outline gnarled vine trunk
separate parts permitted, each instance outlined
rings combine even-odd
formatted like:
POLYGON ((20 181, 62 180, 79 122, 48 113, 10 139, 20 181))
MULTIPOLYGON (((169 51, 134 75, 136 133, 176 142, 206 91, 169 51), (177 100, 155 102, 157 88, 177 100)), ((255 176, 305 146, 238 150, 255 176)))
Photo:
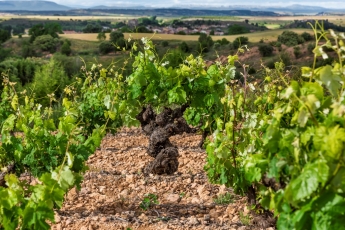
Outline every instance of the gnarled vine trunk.
POLYGON ((144 171, 145 174, 172 174, 178 170, 178 156, 179 156, 177 147, 170 142, 169 137, 186 132, 187 133, 193 133, 197 130, 189 127, 183 116, 184 111, 189 107, 185 105, 176 109, 165 108, 160 114, 156 114, 153 110, 151 106, 144 107, 140 113, 135 117, 140 121, 143 132, 149 137, 149 144, 147 152, 151 157, 156 158, 151 162, 145 166, 144 171))

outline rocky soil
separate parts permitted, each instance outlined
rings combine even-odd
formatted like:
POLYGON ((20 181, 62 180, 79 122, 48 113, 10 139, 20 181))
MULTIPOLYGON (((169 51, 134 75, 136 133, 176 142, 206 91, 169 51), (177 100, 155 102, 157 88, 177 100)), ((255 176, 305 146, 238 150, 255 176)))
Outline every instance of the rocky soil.
POLYGON ((201 139, 201 135, 189 134, 178 135, 170 138, 172 144, 178 146, 179 156, 179 169, 172 175, 144 175, 142 168, 153 159, 145 152, 148 145, 148 138, 138 129, 124 129, 115 135, 107 135, 103 141, 101 147, 88 161, 89 170, 85 175, 81 190, 71 190, 67 195, 62 209, 57 211, 55 217, 56 223, 51 226, 53 230, 72 229, 89 230, 98 229, 151 230, 162 229, 198 229, 202 230, 227 229, 261 229, 274 230, 273 218, 263 214, 259 215, 248 207, 245 198, 233 194, 232 190, 223 186, 210 184, 203 169, 206 155, 204 150, 200 149, 198 145, 201 139), (147 194, 152 194, 157 198, 158 204, 152 204, 146 211, 139 207, 147 194), (226 195, 226 199, 220 200, 226 195))

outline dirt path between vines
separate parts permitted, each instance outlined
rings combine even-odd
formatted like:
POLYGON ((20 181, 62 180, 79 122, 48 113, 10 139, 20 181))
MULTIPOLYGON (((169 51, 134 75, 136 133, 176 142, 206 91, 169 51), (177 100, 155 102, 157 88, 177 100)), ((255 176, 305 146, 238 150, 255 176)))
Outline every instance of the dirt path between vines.
POLYGON ((141 230, 172 229, 198 229, 203 230, 224 229, 262 229, 273 230, 274 228, 269 224, 270 220, 256 214, 247 207, 246 198, 234 195, 231 189, 209 183, 203 168, 205 164, 205 151, 197 147, 202 136, 191 134, 186 134, 172 137, 171 142, 179 148, 179 171, 172 175, 150 175, 146 177, 140 171, 152 158, 146 154, 146 148, 148 144, 148 140, 139 129, 124 129, 115 135, 107 135, 103 141, 100 149, 87 162, 90 169, 85 175, 81 190, 79 192, 74 189, 68 193, 62 209, 56 212, 56 224, 52 225, 52 229, 56 230, 69 229, 92 230, 100 229, 105 230, 117 229, 132 230, 137 229, 141 230), (146 194, 155 194, 158 198, 159 204, 153 206, 144 212, 139 206, 146 194), (214 199, 225 193, 231 193, 231 204, 215 204, 214 199))

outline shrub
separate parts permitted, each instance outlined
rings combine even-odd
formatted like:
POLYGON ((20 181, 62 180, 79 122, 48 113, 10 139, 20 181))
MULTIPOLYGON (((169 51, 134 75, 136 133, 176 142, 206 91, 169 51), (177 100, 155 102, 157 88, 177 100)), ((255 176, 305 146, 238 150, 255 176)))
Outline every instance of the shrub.
POLYGON ((222 38, 222 40, 220 42, 221 45, 226 45, 230 43, 226 38, 222 38))
POLYGON ((172 67, 176 67, 183 63, 184 58, 185 60, 186 55, 185 53, 178 49, 174 49, 166 55, 166 60, 169 64, 168 65, 172 67))
POLYGON ((104 32, 100 32, 99 34, 98 32, 97 39, 100 41, 104 41, 106 38, 106 34, 104 32))
POLYGON ((70 45, 70 44, 66 39, 61 47, 61 53, 67 56, 68 56, 70 55, 72 51, 70 45))
POLYGON ((237 49, 241 46, 247 44, 248 44, 249 40, 248 37, 240 36, 242 37, 238 37, 234 40, 233 45, 234 48, 237 49))
POLYGON ((175 34, 183 35, 186 35, 186 32, 184 31, 180 31, 175 34))
POLYGON ((279 58, 282 63, 284 63, 285 66, 290 66, 292 64, 291 59, 291 57, 289 53, 285 52, 281 52, 279 55, 279 58))
POLYGON ((115 47, 114 46, 111 42, 105 41, 104 41, 100 43, 99 48, 99 52, 102 54, 107 54, 113 51, 115 51, 115 47))
POLYGON ((162 44, 163 47, 167 47, 169 44, 169 42, 167 41, 163 41, 162 44))
POLYGON ((231 26, 230 26, 228 30, 228 34, 231 35, 241 34, 245 33, 249 33, 248 27, 247 29, 245 26, 244 26, 236 24, 235 24, 231 26))
POLYGON ((273 47, 271 45, 264 43, 263 43, 259 45, 259 50, 260 54, 264 57, 271 56, 273 52, 273 47))
POLYGON ((309 33, 308 32, 304 32, 300 35, 305 41, 309 41, 313 40, 313 36, 309 33))
POLYGON ((38 36, 35 40, 33 44, 41 50, 44 51, 49 51, 50 53, 54 53, 56 50, 58 43, 59 45, 59 41, 57 38, 53 38, 52 36, 48 34, 49 35, 44 35, 38 36))
POLYGON ((217 49, 219 49, 221 46, 221 44, 217 42, 214 43, 214 48, 217 49))
POLYGON ((315 47, 315 43, 309 43, 307 47, 308 52, 311 53, 312 53, 315 47))
POLYGON ((40 99, 40 103, 44 106, 48 106, 50 101, 47 95, 54 92, 55 98, 60 98, 66 85, 70 84, 69 83, 69 79, 64 71, 62 66, 53 59, 51 59, 50 62, 44 65, 38 70, 36 70, 32 83, 28 84, 25 88, 31 93, 33 93, 37 96, 35 97, 40 99))
POLYGON ((116 31, 114 31, 110 33, 110 37, 109 38, 110 42, 115 43, 113 44, 117 44, 117 43, 120 39, 124 39, 124 34, 120 32, 116 31))
POLYGON ((294 54, 296 58, 299 58, 301 55, 301 50, 299 46, 295 46, 294 49, 294 54))
POLYGON ((187 43, 186 42, 182 42, 180 45, 180 50, 187 53, 188 51, 189 53, 190 49, 187 43))
POLYGON ((292 31, 285 31, 280 35, 278 37, 278 41, 288 46, 295 46, 299 44, 301 44, 305 42, 304 38, 299 35, 296 33, 292 31))
POLYGON ((6 41, 11 38, 11 34, 6 30, 2 29, 0 29, 0 43, 2 43, 6 41))
POLYGON ((199 52, 208 52, 210 47, 212 47, 214 43, 211 37, 203 33, 201 33, 198 39, 200 45, 199 48, 199 52))

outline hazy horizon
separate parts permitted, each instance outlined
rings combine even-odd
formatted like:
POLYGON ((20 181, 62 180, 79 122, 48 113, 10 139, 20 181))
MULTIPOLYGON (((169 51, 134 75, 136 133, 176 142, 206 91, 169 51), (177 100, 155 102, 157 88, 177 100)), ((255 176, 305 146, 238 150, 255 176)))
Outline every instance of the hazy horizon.
MULTIPOLYGON (((345 9, 345 2, 343 1, 326 0, 318 1, 303 0, 297 1, 261 1, 259 2, 251 0, 234 1, 218 0, 204 0, 201 4, 199 0, 186 1, 178 0, 166 1, 144 0, 120 1, 112 1, 108 0, 102 1, 88 0, 84 0, 81 4, 80 0, 48 0, 62 5, 71 6, 75 5, 89 7, 102 5, 111 6, 117 6, 121 7, 130 6, 134 6, 159 7, 191 7, 196 6, 200 7, 205 6, 217 7, 240 6, 263 6, 282 7, 297 4, 301 5, 305 5, 317 7, 345 9)), ((16 0, 6 0, 9 1, 18 1, 16 0)))

